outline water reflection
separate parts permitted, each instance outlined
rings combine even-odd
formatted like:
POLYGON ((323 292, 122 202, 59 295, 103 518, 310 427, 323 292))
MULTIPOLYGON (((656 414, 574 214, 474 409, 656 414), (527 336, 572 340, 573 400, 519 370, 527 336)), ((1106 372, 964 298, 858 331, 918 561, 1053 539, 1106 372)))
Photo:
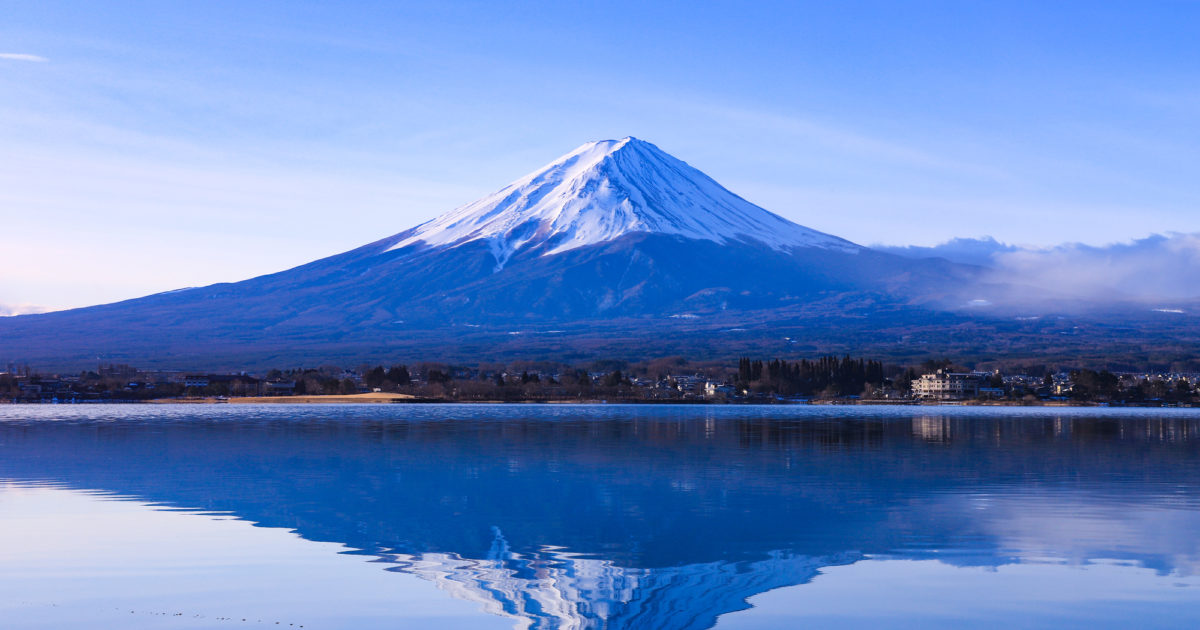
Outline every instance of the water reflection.
POLYGON ((7 408, 0 424, 0 478, 112 492, 172 506, 226 512, 266 527, 290 528, 308 540, 341 543, 432 582, 451 595, 532 628, 709 628, 720 615, 748 608, 747 598, 782 587, 807 583, 823 569, 873 558, 928 560, 967 568, 1048 562, 1085 566, 1090 562, 1119 560, 1175 577, 1195 576, 1200 568, 1200 415, 1183 410, 1145 411, 948 410, 933 415, 920 409, 572 408, 476 407, 355 408, 197 408, 45 411, 40 419, 7 408))

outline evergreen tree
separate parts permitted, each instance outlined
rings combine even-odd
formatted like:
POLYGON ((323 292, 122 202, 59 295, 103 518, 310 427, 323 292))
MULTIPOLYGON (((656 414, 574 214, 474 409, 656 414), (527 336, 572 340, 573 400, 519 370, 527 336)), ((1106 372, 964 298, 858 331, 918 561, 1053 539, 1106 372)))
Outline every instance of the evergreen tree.
POLYGON ((411 381, 411 376, 405 365, 395 365, 388 370, 385 379, 399 386, 408 385, 411 381))
POLYGON ((376 366, 367 372, 364 376, 364 382, 368 387, 375 388, 380 387, 387 378, 387 374, 382 366, 376 366))

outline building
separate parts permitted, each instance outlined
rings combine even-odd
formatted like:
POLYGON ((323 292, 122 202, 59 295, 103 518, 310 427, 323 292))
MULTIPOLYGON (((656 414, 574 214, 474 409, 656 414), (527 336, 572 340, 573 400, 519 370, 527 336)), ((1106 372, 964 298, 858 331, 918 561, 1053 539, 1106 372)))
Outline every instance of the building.
POLYGON ((701 374, 696 374, 692 375, 668 375, 668 381, 674 383, 677 390, 684 393, 696 393, 704 389, 707 379, 701 374))
POLYGON ((732 386, 724 383, 713 381, 709 381, 705 383, 705 394, 707 397, 728 396, 736 395, 736 389, 732 386))
POLYGON ((98 366, 98 373, 101 378, 112 378, 124 380, 128 380, 136 378, 139 372, 136 368, 125 364, 110 364, 98 366))
POLYGON ((207 375, 186 375, 182 382, 185 387, 205 388, 209 386, 210 380, 207 375))
POLYGON ((243 374, 186 374, 181 382, 187 388, 207 389, 215 388, 217 393, 237 395, 255 395, 259 393, 259 379, 243 374))
POLYGON ((939 400, 959 400, 979 397, 984 380, 989 375, 985 373, 958 373, 939 370, 935 373, 923 375, 912 383, 913 394, 916 398, 939 400))
POLYGON ((276 396, 289 396, 295 394, 296 384, 294 380, 283 381, 282 379, 277 381, 270 381, 263 383, 263 393, 267 395, 276 396))

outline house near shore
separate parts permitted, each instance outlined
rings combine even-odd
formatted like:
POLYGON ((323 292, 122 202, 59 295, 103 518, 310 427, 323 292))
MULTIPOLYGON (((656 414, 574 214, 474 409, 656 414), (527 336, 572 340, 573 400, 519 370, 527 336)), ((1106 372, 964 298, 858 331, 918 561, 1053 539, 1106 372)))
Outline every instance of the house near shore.
POLYGON ((700 393, 704 389, 707 379, 701 374, 682 374, 680 375, 669 375, 667 381, 675 384, 675 388, 682 393, 689 394, 700 393))
POLYGON ((196 390, 214 390, 222 394, 245 395, 255 395, 259 393, 259 379, 243 374, 185 374, 181 382, 185 388, 196 390))
POLYGON ((704 392, 707 397, 732 396, 737 394, 736 388, 729 384, 715 381, 709 381, 705 383, 704 392))

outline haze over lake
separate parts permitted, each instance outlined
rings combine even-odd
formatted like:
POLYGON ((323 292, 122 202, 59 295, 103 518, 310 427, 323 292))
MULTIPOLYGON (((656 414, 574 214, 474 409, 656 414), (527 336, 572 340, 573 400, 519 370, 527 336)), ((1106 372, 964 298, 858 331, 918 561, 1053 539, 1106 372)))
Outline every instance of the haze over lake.
POLYGON ((46 406, 0 407, 0 614, 8 628, 103 627, 157 628, 274 626, 316 628, 569 628, 984 627, 1176 628, 1200 625, 1200 410, 1067 408, 430 405, 354 406, 46 406))

